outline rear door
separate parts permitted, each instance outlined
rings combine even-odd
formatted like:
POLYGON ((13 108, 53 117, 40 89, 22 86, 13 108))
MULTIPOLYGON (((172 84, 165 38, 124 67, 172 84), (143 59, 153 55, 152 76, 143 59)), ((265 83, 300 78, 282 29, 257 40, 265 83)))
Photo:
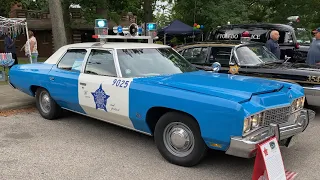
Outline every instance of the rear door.
POLYGON ((120 73, 120 69, 117 62, 117 58, 114 50, 110 49, 91 49, 90 54, 80 75, 79 80, 79 102, 86 114, 92 117, 115 124, 133 129, 133 125, 129 117, 129 88, 133 78, 121 78, 120 73))

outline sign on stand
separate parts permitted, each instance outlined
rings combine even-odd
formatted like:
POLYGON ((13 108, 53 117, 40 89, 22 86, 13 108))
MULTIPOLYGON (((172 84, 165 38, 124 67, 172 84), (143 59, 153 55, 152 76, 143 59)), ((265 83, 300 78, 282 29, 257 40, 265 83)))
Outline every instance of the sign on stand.
POLYGON ((257 152, 254 167, 253 173, 252 180, 291 180, 295 178, 297 174, 297 173, 292 172, 288 171, 285 171, 284 165, 281 153, 277 139, 274 137, 261 144, 257 146, 257 152))

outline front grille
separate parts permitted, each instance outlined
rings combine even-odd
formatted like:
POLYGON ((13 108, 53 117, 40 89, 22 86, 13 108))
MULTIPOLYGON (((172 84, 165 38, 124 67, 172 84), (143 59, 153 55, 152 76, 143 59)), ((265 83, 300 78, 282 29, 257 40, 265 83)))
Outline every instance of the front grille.
POLYGON ((288 107, 283 107, 279 108, 271 109, 264 112, 264 118, 263 125, 268 126, 266 125, 270 125, 270 123, 280 124, 285 123, 287 123, 289 120, 290 113, 292 109, 291 106, 286 106, 288 107))

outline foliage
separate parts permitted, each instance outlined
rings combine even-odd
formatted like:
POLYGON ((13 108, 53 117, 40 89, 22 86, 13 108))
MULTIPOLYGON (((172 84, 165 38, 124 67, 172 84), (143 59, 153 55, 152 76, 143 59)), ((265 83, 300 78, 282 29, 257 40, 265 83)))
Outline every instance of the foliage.
POLYGON ((141 10, 142 0, 72 0, 70 1, 74 4, 79 4, 83 13, 84 16, 87 21, 91 21, 94 19, 99 18, 99 16, 96 12, 97 9, 102 9, 107 10, 107 15, 112 19, 116 21, 119 21, 122 13, 132 12, 139 17, 142 17, 143 13, 143 12, 142 8, 141 10))
POLYGON ((11 5, 13 1, 14 0, 1 0, 4 1, 0 4, 2 4, 0 7, 0 16, 8 17, 10 11, 11 5))
POLYGON ((49 11, 48 0, 20 0, 20 1, 22 4, 24 9, 33 10, 49 11))
POLYGON ((9 17, 10 9, 11 11, 11 6, 15 3, 21 3, 23 8, 23 9, 34 10, 47 11, 49 10, 48 5, 48 0, 1 0, 2 5, 0 7, 0 16, 9 17))
POLYGON ((168 2, 162 2, 155 5, 155 9, 156 13, 153 21, 157 23, 158 27, 158 28, 162 28, 172 21, 172 13, 171 15, 172 4, 168 2))
POLYGON ((231 0, 227 1, 221 0, 174 0, 173 14, 173 18, 179 19, 188 24, 191 25, 195 22, 200 24, 204 24, 206 28, 214 28, 220 25, 225 25, 229 20, 231 24, 242 23, 259 22, 282 23, 288 23, 287 17, 295 15, 300 16, 301 21, 298 26, 310 28, 320 26, 320 18, 319 14, 320 0, 285 0, 281 1, 275 0, 231 0))

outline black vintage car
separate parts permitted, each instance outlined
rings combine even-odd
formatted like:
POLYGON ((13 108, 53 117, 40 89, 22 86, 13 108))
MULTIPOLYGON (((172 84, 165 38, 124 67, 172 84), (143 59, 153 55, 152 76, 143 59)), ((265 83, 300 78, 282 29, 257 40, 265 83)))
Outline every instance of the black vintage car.
POLYGON ((183 57, 193 64, 199 69, 210 71, 213 70, 212 65, 215 61, 221 64, 220 73, 227 73, 266 78, 297 83, 304 87, 307 105, 320 106, 320 69, 316 66, 312 67, 304 63, 292 63, 277 59, 264 45, 263 43, 253 42, 241 43, 229 42, 223 41, 225 42, 204 42, 191 44, 180 47, 177 50, 183 57))
POLYGON ((281 51, 281 55, 280 59, 285 60, 287 56, 292 58, 288 61, 293 63, 297 62, 300 63, 300 62, 304 63, 306 60, 307 54, 311 40, 312 40, 311 31, 307 31, 306 29, 302 28, 295 28, 289 25, 283 24, 260 23, 256 24, 238 24, 228 25, 222 26, 210 32, 205 41, 228 41, 232 40, 239 41, 241 37, 241 35, 244 31, 248 31, 250 33, 252 41, 264 43, 270 38, 270 33, 273 29, 279 31, 280 38, 278 42, 280 46, 281 51))

